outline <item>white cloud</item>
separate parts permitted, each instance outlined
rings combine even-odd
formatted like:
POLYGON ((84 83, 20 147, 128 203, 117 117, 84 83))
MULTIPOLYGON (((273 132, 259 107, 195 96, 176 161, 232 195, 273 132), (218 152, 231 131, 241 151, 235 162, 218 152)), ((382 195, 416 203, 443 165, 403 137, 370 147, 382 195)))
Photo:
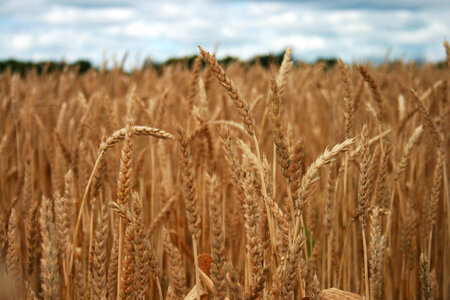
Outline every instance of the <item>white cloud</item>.
POLYGON ((288 12, 284 12, 270 16, 267 19, 267 25, 278 25, 282 24, 284 26, 290 26, 295 25, 298 17, 297 16, 295 12, 289 11, 288 12))
POLYGON ((443 24, 433 21, 425 27, 420 29, 416 30, 409 31, 405 30, 400 31, 396 36, 396 41, 400 43, 417 44, 424 44, 433 40, 441 38, 447 33, 447 28, 444 27, 443 24))
POLYGON ((32 38, 30 35, 26 34, 20 34, 13 37, 12 36, 11 45, 12 50, 22 51, 28 49, 29 49, 32 44, 32 38))
POLYGON ((280 50, 284 49, 290 46, 294 49, 299 53, 303 53, 313 51, 322 50, 326 48, 326 44, 325 39, 315 36, 311 36, 296 34, 293 35, 274 37, 272 39, 269 43, 275 45, 276 48, 280 50))
POLYGON ((44 23, 46 23, 57 26, 62 25, 92 24, 100 24, 122 22, 130 20, 133 16, 133 12, 131 9, 110 7, 110 8, 85 9, 74 7, 66 7, 56 6, 48 11, 46 11, 42 14, 41 19, 44 23))
POLYGON ((445 58, 441 43, 450 30, 450 5, 440 5, 434 0, 429 6, 422 0, 400 2, 395 4, 373 1, 363 4, 350 0, 338 0, 327 6, 313 1, 266 1, 148 1, 140 0, 131 2, 119 0, 109 1, 68 0, 63 2, 54 0, 17 0, 6 4, 0 8, 0 59, 14 57, 23 59, 56 58, 64 57, 68 59, 87 58, 100 65, 103 53, 112 56, 115 52, 119 56, 128 50, 133 58, 138 52, 142 58, 148 55, 159 61, 175 55, 189 55, 197 52, 197 44, 212 49, 216 43, 220 43, 218 56, 237 55, 245 59, 257 54, 280 51, 291 44, 297 57, 311 60, 325 56, 340 56, 347 60, 371 58, 383 58, 388 47, 394 47, 393 55, 401 56, 405 50, 412 51, 409 57, 424 58, 435 61, 445 58))
POLYGON ((143 21, 134 21, 124 25, 116 25, 106 28, 106 32, 112 36, 116 35, 118 38, 122 36, 127 37, 148 39, 153 38, 157 38, 162 36, 170 30, 170 25, 165 23, 155 22, 150 23, 143 21))

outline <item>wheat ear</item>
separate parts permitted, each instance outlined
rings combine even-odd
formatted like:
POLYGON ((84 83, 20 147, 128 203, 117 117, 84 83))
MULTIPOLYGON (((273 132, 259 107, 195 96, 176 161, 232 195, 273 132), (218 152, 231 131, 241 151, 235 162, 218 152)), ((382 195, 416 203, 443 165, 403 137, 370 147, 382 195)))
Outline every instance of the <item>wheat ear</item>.
POLYGON ((175 299, 183 299, 185 292, 185 277, 184 268, 182 264, 181 256, 179 250, 172 243, 167 229, 163 225, 162 232, 162 238, 165 252, 167 253, 169 260, 169 285, 172 289, 173 294, 175 299))
POLYGON ((367 125, 364 125, 361 134, 361 154, 360 169, 358 189, 359 213, 359 218, 362 225, 362 234, 364 257, 364 268, 365 290, 366 299, 369 300, 370 298, 369 281, 368 268, 367 247, 365 230, 366 226, 366 217, 367 213, 369 196, 369 172, 370 160, 369 143, 369 139, 367 125))
POLYGON ((345 129, 346 139, 350 138, 353 121, 354 105, 351 92, 351 85, 347 67, 340 58, 338 62, 342 82, 344 87, 344 98, 345 110, 344 114, 345 120, 345 129))
POLYGON ((144 232, 143 207, 142 201, 139 196, 135 191, 133 194, 132 208, 132 212, 134 224, 134 235, 135 257, 135 262, 136 272, 135 277, 136 294, 138 298, 144 298, 147 291, 148 285, 148 275, 149 269, 150 253, 148 247, 147 238, 144 232))
POLYGON ((54 222, 54 218, 52 201, 48 198, 44 197, 41 202, 40 217, 40 221, 42 240, 41 276, 41 286, 45 300, 50 299, 58 299, 60 296, 60 277, 58 261, 58 251, 56 236, 56 228, 54 222))
POLYGON ((370 222, 371 227, 370 232, 369 256, 370 268, 370 283, 372 299, 375 300, 381 299, 382 294, 383 280, 383 254, 384 250, 385 238, 382 234, 382 227, 380 210, 376 206, 372 211, 370 222))
POLYGON ((116 217, 114 224, 114 231, 110 254, 108 270, 107 279, 107 284, 108 296, 110 299, 114 299, 116 294, 117 282, 118 257, 119 242, 118 239, 118 220, 116 217))
MULTIPOLYGON (((88 197, 90 188, 94 178, 97 169, 101 164, 103 157, 107 150, 111 148, 112 146, 125 138, 127 130, 127 128, 123 128, 113 133, 111 136, 110 136, 101 144, 99 153, 90 176, 84 191, 79 210, 75 227, 73 234, 71 255, 68 269, 71 270, 73 265, 75 249, 77 244, 77 237, 81 221, 82 212, 88 197)), ((143 126, 132 126, 132 133, 139 136, 139 135, 150 136, 161 139, 174 139, 173 135, 169 133, 159 129, 143 126)))
POLYGON ((283 96, 286 90, 288 81, 288 76, 289 72, 293 65, 293 63, 291 60, 292 51, 291 47, 288 47, 285 52, 283 58, 279 71, 279 73, 276 77, 276 84, 279 88, 279 93, 281 98, 283 96))
POLYGON ((417 105, 417 107, 422 117, 425 128, 426 128, 430 131, 434 141, 435 141, 436 145, 439 149, 442 143, 442 138, 440 133, 439 132, 438 127, 435 123, 433 119, 430 115, 427 109, 424 104, 421 100, 417 93, 413 90, 411 90, 411 92, 415 101, 417 105))
POLYGON ((108 227, 109 213, 107 203, 102 203, 101 210, 97 217, 97 228, 95 232, 94 246, 93 261, 93 268, 92 272, 93 280, 93 291, 96 299, 107 299, 107 282, 106 263, 107 247, 108 227))
POLYGON ((121 289, 117 291, 121 299, 135 299, 137 295, 136 286, 138 282, 136 277, 137 273, 135 262, 136 249, 134 241, 135 225, 134 221, 128 223, 126 228, 125 235, 123 242, 123 253, 122 268, 121 277, 118 277, 118 279, 121 283, 121 289))
MULTIPOLYGON (((131 186, 132 165, 133 159, 133 118, 128 118, 127 123, 125 137, 122 149, 120 168, 117 197, 117 204, 122 205, 127 203, 131 194, 130 190, 131 186)), ((121 289, 123 282, 127 283, 127 278, 122 279, 121 273, 122 271, 122 257, 124 226, 124 219, 120 216, 119 223, 119 238, 117 280, 117 298, 121 297, 122 290, 121 289)), ((131 239, 132 232, 128 232, 128 239, 131 239)), ((133 249, 128 249, 129 253, 133 249)), ((131 274, 126 274, 131 277, 131 274)), ((130 242, 126 244, 132 243, 130 242)))
POLYGON ((434 171, 433 180, 430 203, 430 229, 429 238, 428 255, 431 255, 431 248, 433 233, 433 229, 437 222, 437 213, 440 196, 442 183, 444 159, 445 154, 443 148, 437 148, 437 154, 436 163, 434 171))
POLYGON ((259 213, 259 207, 258 200, 253 182, 253 176, 249 174, 242 183, 245 193, 244 208, 244 212, 246 240, 246 247, 248 255, 249 264, 251 272, 250 273, 250 290, 254 288, 259 279, 262 275, 263 271, 263 266, 264 252, 261 246, 259 231, 259 223, 258 221, 261 217, 259 213))
POLYGON ((27 264, 28 264, 27 268, 28 276, 32 274, 34 269, 37 262, 37 258, 39 257, 41 239, 40 230, 39 213, 40 201, 34 201, 30 210, 27 220, 26 228, 27 234, 27 238, 26 242, 27 248, 27 264))
POLYGON ((433 294, 433 289, 432 284, 431 273, 429 267, 429 261, 427 256, 426 256, 422 253, 420 257, 419 268, 419 275, 421 283, 422 291, 422 300, 430 300, 434 299, 433 294))
POLYGON ((215 174, 211 176, 207 175, 206 180, 208 188, 209 213, 210 223, 210 230, 211 252, 212 259, 211 270, 211 278, 214 283, 216 290, 216 294, 214 295, 214 299, 223 299, 226 294, 225 267, 224 269, 225 261, 225 238, 223 218, 222 200, 219 192, 218 194, 219 187, 218 180, 215 174))
POLYGON ((379 123, 381 124, 383 123, 384 113, 384 99, 376 81, 367 69, 367 68, 361 65, 357 65, 357 69, 365 81, 369 84, 372 94, 377 106, 376 116, 379 123))
POLYGON ((290 182, 290 177, 289 166, 290 164, 288 147, 287 143, 281 123, 280 100, 280 91, 276 80, 272 78, 270 88, 271 112, 271 117, 273 126, 273 130, 274 142, 279 163, 281 167, 282 173, 288 182, 290 182))
POLYGON ((183 185, 187 220, 188 222, 188 229, 192 236, 195 268, 196 284, 198 287, 200 284, 200 278, 198 261, 197 250, 197 244, 200 240, 201 230, 201 220, 198 199, 197 200, 196 188, 194 184, 194 169, 191 155, 190 148, 186 134, 181 128, 178 128, 179 141, 180 149, 179 153, 182 173, 182 181, 183 185))
POLYGON ((7 240, 6 263, 7 272, 10 277, 13 281, 14 287, 17 296, 21 295, 22 275, 21 263, 20 258, 20 241, 18 237, 19 231, 17 228, 16 209, 13 207, 11 210, 8 222, 7 240))
POLYGON ((205 51, 202 47, 199 46, 200 52, 203 58, 208 65, 212 72, 219 82, 226 90, 229 96, 233 101, 244 124, 249 135, 253 136, 255 132, 254 122, 250 108, 248 104, 241 95, 235 85, 228 76, 222 68, 218 63, 214 56, 205 51))
POLYGON ((443 44, 445 48, 447 63, 448 68, 450 68, 450 45, 448 41, 449 40, 445 40, 443 44))

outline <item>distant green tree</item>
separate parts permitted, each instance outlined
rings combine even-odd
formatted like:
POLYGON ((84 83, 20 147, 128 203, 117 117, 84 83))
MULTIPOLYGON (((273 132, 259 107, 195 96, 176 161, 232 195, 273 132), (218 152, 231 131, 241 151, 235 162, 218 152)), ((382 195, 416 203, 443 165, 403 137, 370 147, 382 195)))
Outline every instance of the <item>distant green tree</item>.
POLYGON ((338 62, 338 60, 339 59, 331 57, 333 58, 318 58, 315 62, 315 64, 319 63, 323 63, 325 64, 325 68, 328 69, 334 67, 338 62))
POLYGON ((79 60, 75 62, 70 64, 63 62, 52 62, 54 61, 38 62, 20 61, 12 59, 8 60, 0 61, 0 72, 4 72, 8 70, 14 73, 20 73, 22 76, 27 72, 33 69, 35 69, 38 74, 41 74, 43 72, 51 72, 64 70, 66 68, 74 70, 77 70, 80 74, 84 73, 92 68, 92 64, 86 60, 79 60))

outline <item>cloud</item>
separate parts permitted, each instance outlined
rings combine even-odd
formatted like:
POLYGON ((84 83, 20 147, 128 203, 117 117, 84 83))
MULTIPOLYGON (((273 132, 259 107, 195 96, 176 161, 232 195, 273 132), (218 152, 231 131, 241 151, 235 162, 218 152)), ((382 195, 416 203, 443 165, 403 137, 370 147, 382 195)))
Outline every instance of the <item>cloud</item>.
POLYGON ((197 53, 197 44, 211 50, 220 42, 218 56, 237 55, 245 59, 257 54, 281 51, 288 46, 292 46, 296 57, 307 60, 338 56, 346 60, 382 59, 389 47, 393 47, 392 57, 400 57, 406 52, 409 58, 422 58, 434 61, 444 59, 442 44, 450 29, 450 5, 437 1, 416 0, 412 1, 401 0, 394 3, 386 0, 366 1, 338 0, 326 5, 319 1, 143 1, 106 1, 69 0, 64 2, 48 0, 18 0, 5 3, 0 9, 0 59, 13 57, 23 59, 59 59, 63 57, 69 60, 87 58, 100 65, 104 54, 110 57, 115 54, 119 57, 128 50, 130 58, 139 55, 143 58, 149 55, 156 60, 197 53))
POLYGON ((42 22, 48 24, 55 26, 85 24, 97 24, 120 23, 131 20, 134 12, 130 9, 114 7, 108 8, 95 8, 83 9, 72 7, 62 9, 61 7, 54 7, 51 9, 43 13, 40 17, 42 22))
POLYGON ((11 44, 12 48, 21 51, 26 50, 30 48, 32 44, 32 38, 30 35, 26 34, 20 34, 16 35, 11 38, 11 44))

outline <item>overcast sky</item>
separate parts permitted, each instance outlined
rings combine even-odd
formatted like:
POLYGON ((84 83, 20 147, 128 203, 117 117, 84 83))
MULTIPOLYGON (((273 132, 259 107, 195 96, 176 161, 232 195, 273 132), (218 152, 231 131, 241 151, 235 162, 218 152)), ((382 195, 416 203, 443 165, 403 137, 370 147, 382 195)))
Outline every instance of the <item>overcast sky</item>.
POLYGON ((12 58, 38 61, 47 59, 72 61, 83 58, 100 65, 104 57, 110 60, 115 56, 120 59, 127 50, 129 65, 141 60, 148 56, 157 61, 197 53, 197 44, 210 51, 219 43, 218 56, 233 55, 246 59, 256 54, 276 53, 291 45, 297 58, 310 61, 322 57, 340 57, 347 61, 370 59, 382 60, 388 49, 392 49, 391 58, 421 59, 436 61, 444 59, 443 41, 450 38, 450 0, 352 1, 348 0, 322 1, 216 1, 212 0, 170 1, 166 0, 152 1, 132 1, 72 0, 62 1, 40 0, 0 0, 0 59, 12 58))

